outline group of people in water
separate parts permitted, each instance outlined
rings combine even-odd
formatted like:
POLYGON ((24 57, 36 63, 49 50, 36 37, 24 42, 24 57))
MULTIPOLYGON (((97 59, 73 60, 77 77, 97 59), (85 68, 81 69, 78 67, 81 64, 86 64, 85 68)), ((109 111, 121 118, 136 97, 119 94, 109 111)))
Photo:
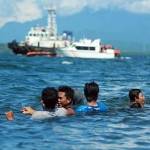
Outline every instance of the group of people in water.
MULTIPOLYGON (((105 103, 104 103, 100 101, 98 103, 99 89, 99 85, 95 82, 89 82, 84 85, 84 94, 86 101, 86 103, 83 102, 83 100, 78 100, 78 98, 75 98, 75 90, 68 86, 61 86, 57 89, 53 87, 47 87, 42 90, 41 97, 41 102, 43 110, 42 111, 36 110, 29 106, 27 107, 22 108, 21 111, 24 114, 28 114, 29 116, 30 114, 33 119, 42 119, 49 118, 57 116, 69 116, 74 115, 78 113, 86 113, 101 112, 105 112, 109 109, 108 108, 105 103), (73 106, 78 105, 76 108, 73 106)), ((143 94, 141 90, 139 89, 132 89, 129 91, 130 107, 131 108, 142 108, 144 107, 145 99, 143 94)), ((6 112, 6 117, 9 121, 14 119, 14 115, 12 111, 8 111, 10 112, 6 112)))

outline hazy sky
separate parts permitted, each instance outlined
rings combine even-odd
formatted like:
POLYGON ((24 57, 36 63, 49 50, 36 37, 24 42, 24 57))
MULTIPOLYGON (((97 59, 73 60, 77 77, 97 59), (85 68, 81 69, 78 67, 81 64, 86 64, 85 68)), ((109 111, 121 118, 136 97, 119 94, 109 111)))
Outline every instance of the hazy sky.
POLYGON ((0 0, 0 43, 4 43, 16 39, 19 41, 24 39, 25 36, 31 27, 38 24, 46 26, 47 24, 47 13, 46 8, 53 6, 56 8, 57 14, 58 31, 69 30, 73 31, 76 38, 80 38, 88 36, 92 38, 98 37, 108 41, 113 40, 118 44, 118 41, 132 41, 149 42, 150 32, 149 28, 150 26, 150 0, 0 0))
POLYGON ((0 0, 0 27, 4 26, 6 23, 14 21, 22 23, 29 21, 31 21, 42 17, 45 11, 44 9, 48 6, 52 5, 55 6, 59 15, 70 15, 78 13, 87 8, 91 9, 93 11, 104 10, 122 10, 133 13, 138 14, 150 14, 150 0, 0 0))

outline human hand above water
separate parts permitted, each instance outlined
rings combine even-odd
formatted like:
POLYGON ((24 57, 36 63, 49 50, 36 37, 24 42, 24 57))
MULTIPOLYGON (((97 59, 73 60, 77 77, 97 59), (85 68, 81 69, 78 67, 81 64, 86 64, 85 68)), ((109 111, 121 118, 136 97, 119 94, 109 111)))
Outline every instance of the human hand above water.
POLYGON ((27 107, 22 108, 22 110, 21 110, 23 114, 27 114, 31 115, 36 111, 34 109, 29 106, 27 107))
POLYGON ((11 111, 9 111, 5 113, 6 115, 7 120, 11 121, 14 120, 14 113, 11 111))

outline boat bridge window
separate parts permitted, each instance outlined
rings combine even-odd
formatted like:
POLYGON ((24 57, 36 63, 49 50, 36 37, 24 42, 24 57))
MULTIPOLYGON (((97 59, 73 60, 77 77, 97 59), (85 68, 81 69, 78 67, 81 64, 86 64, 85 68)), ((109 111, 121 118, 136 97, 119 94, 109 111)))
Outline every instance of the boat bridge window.
POLYGON ((89 49, 94 51, 95 49, 95 47, 89 47, 89 49))
POLYGON ((76 49, 81 50, 89 50, 94 51, 95 49, 95 47, 91 47, 81 46, 76 46, 76 49))

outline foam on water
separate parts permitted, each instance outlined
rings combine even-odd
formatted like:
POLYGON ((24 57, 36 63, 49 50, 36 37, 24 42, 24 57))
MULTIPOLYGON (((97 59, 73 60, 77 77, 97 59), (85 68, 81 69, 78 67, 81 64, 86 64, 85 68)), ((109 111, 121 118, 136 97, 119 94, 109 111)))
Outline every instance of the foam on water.
POLYGON ((69 61, 62 61, 62 65, 63 64, 69 65, 74 63, 70 61, 69 61))
POLYGON ((130 57, 120 57, 120 59, 133 59, 130 57))

